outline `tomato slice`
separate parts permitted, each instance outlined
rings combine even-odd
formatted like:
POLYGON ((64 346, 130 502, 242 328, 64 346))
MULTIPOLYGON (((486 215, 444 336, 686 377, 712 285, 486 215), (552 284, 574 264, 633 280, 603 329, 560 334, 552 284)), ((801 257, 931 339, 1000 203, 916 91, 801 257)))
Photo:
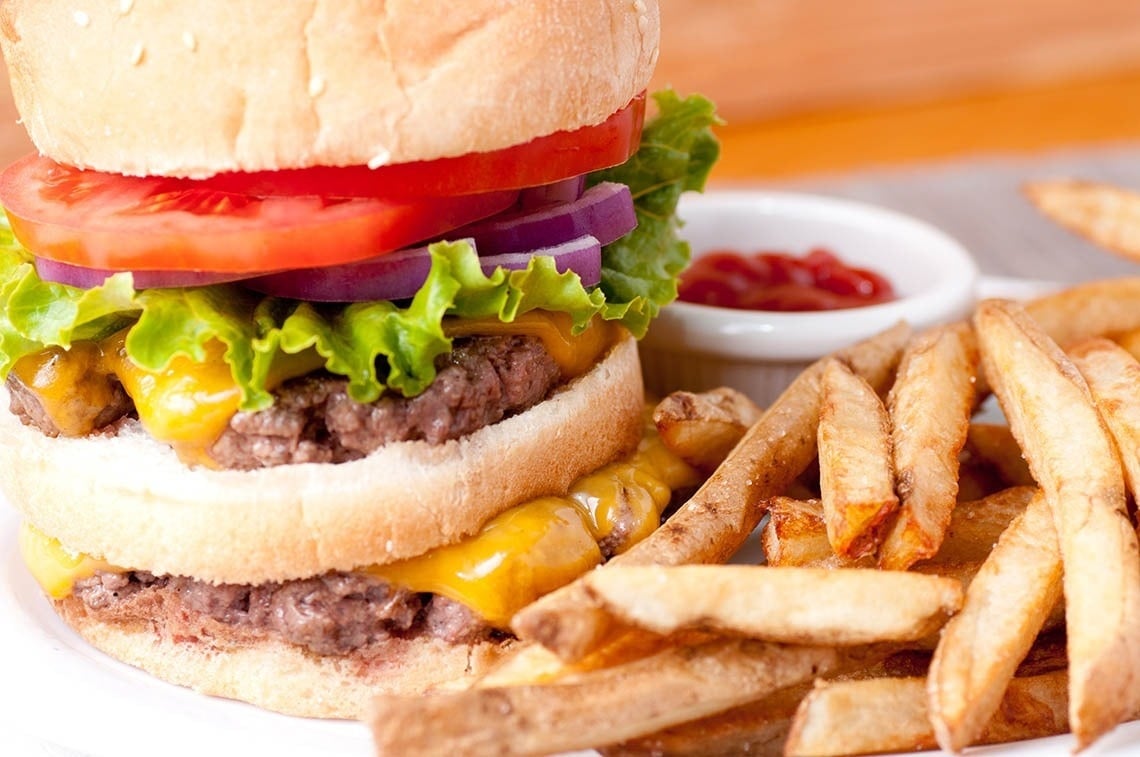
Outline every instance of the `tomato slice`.
POLYGON ((220 174, 202 182, 214 189, 262 196, 316 194, 325 197, 435 197, 537 186, 623 163, 638 149, 645 113, 645 95, 644 91, 602 123, 569 131, 561 131, 518 145, 491 152, 469 154, 434 160, 387 165, 372 169, 366 166, 328 167, 262 172, 220 174))
POLYGON ((74 265, 110 270, 149 270, 255 273, 338 264, 361 260, 443 234, 451 229, 505 210, 515 202, 518 191, 508 190, 453 197, 403 199, 369 198, 327 198, 314 195, 264 197, 218 192, 178 179, 129 177, 71 168, 32 154, 12 165, 0 177, 0 196, 18 241, 38 256, 74 265))
POLYGON ((63 263, 105 270, 164 271, 202 271, 249 274, 352 263, 428 239, 502 211, 514 203, 520 187, 541 185, 625 161, 636 150, 644 117, 644 93, 600 124, 551 135, 503 150, 371 169, 365 166, 219 175, 205 180, 126 176, 75 169, 32 154, 16 162, 0 175, 0 198, 18 240, 36 255, 63 263))

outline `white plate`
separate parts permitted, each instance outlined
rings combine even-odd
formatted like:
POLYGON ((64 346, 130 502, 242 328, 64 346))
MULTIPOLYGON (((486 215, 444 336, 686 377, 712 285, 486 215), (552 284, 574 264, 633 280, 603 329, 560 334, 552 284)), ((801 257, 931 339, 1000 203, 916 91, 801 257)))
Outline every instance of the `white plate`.
MULTIPOLYGON (((93 650, 58 619, 23 566, 16 550, 17 518, 11 506, 0 498, 0 659, 0 754, 13 756, 92 757, 200 757, 204 755, 274 755, 278 757, 367 757, 373 753, 367 730, 357 723, 310 720, 273 714, 241 703, 204 696, 164 683, 93 650)), ((1063 736, 977 750, 985 754, 1067 756, 1072 752, 1072 738, 1063 736)), ((1084 754, 1092 755, 1135 754, 1140 747, 1140 723, 1131 723, 1120 727, 1084 754)))
MULTIPOLYGON (((360 724, 301 719, 269 713, 241 703, 200 695, 162 682, 93 650, 58 619, 21 563, 16 547, 17 517, 13 508, 0 498, 0 755, 50 755, 54 757, 199 757, 203 755, 274 755, 278 757, 366 757, 373 753, 367 730, 360 724)), ((1072 751, 1072 738, 1063 736, 975 750, 979 754, 1068 756, 1072 751)), ((1140 722, 1122 725, 1088 751, 1088 755, 1136 754, 1140 749, 1140 722)), ((982 295, 1017 297, 1042 291, 1047 285, 1009 280, 983 280, 982 295)))
POLYGON ((278 757, 314 757, 318 755, 371 756, 372 749, 368 731, 358 723, 308 720, 269 713, 241 703, 201 695, 162 682, 93 650, 57 617, 22 564, 16 548, 17 514, 0 496, 0 697, 0 754, 102 757, 200 757, 204 755, 274 755, 278 757))

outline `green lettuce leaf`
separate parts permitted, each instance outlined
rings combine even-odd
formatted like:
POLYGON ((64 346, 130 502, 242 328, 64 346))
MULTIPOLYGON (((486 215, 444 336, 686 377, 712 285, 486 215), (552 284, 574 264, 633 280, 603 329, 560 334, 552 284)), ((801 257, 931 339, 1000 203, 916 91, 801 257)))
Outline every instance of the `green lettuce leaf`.
POLYGON ((551 258, 534 258, 526 270, 483 273, 473 248, 464 242, 431 245, 432 265, 425 285, 406 306, 385 302, 326 305, 263 297, 235 285, 135 291, 130 274, 113 275, 101 286, 85 290, 44 282, 36 275, 31 256, 17 244, 6 223, 0 225, 0 379, 19 358, 53 345, 67 347, 73 340, 97 338, 130 325, 125 347, 132 360, 146 370, 160 371, 178 356, 204 361, 208 342, 220 341, 246 410, 264 409, 273 403, 266 381, 277 356, 316 350, 328 370, 348 378, 350 396, 361 402, 374 401, 387 389, 414 397, 435 380, 435 359, 451 350, 443 318, 497 318, 506 323, 535 308, 568 313, 576 331, 584 330, 595 316, 618 321, 639 337, 662 306, 676 298, 676 275, 688 263, 689 249, 677 236, 676 204, 683 191, 701 189, 719 150, 710 128, 717 120, 712 103, 698 95, 683 99, 669 91, 654 95, 659 113, 645 125, 640 149, 626 164, 592 175, 589 182, 620 181, 631 186, 639 223, 637 230, 604 249, 601 285, 586 289, 575 273, 558 273, 551 258))
POLYGON ((682 191, 701 191, 719 154, 719 144, 709 128, 719 122, 712 102, 700 96, 681 98, 670 89, 653 95, 659 112, 644 128, 639 149, 625 164, 590 175, 590 183, 612 181, 628 184, 634 200, 639 225, 634 232, 607 246, 604 252, 601 288, 607 299, 605 318, 619 320, 637 336, 642 336, 661 307, 677 298, 677 274, 689 264, 690 248, 677 234, 679 222, 675 213, 682 191))
POLYGON ((133 321, 140 309, 129 273, 111 276, 103 286, 88 290, 84 290, 43 281, 37 276, 31 257, 16 241, 5 218, 0 215, 0 379, 4 378, 18 358, 51 346, 69 347, 73 341, 98 338, 121 328, 133 321))

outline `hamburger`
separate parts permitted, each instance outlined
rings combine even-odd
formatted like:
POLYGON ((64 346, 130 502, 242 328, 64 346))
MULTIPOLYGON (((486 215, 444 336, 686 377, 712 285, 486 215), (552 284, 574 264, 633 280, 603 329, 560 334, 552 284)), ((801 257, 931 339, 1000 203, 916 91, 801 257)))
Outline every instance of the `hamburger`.
POLYGON ((58 614, 93 646, 173 683, 300 716, 355 717, 371 694, 418 692, 477 676, 511 645, 508 621, 517 608, 628 547, 655 527, 673 488, 690 483, 691 472, 642 436, 644 400, 635 339, 676 292, 676 276, 688 261, 674 212, 680 192, 701 187, 716 155, 713 106, 702 98, 644 94, 657 55, 658 9, 654 0, 290 3, 259 1, 149 4, 9 0, 0 7, 0 39, 19 113, 37 149, 0 175, 0 199, 10 225, 0 230, 0 369, 8 410, 0 410, 0 477, 5 497, 21 512, 20 552, 58 614))

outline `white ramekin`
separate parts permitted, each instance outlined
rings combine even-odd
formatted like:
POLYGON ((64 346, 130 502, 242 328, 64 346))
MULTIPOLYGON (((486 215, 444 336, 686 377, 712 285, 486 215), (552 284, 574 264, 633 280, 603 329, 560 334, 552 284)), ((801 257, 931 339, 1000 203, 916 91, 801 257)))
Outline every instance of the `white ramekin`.
POLYGON ((678 212, 685 223, 681 233, 692 245, 694 258, 712 250, 729 248, 740 252, 777 251, 802 255, 819 246, 829 249, 849 265, 873 269, 889 278, 899 298, 879 305, 834 311, 799 313, 747 311, 676 302, 663 309, 640 345, 647 390, 658 397, 678 389, 699 391, 720 386, 736 387, 763 405, 769 403, 807 364, 828 353, 904 321, 919 329, 968 316, 975 302, 979 276, 975 262, 959 243, 927 223, 893 211, 853 201, 803 194, 762 191, 711 191, 702 195, 686 195, 678 212))

